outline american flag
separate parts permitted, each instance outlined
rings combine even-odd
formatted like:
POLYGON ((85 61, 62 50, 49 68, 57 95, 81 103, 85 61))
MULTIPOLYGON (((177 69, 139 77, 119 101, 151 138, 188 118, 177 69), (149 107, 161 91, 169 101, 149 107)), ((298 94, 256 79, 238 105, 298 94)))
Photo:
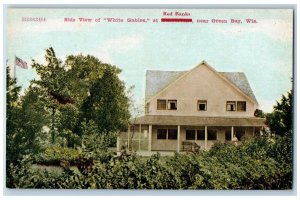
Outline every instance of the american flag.
POLYGON ((16 65, 22 68, 27 69, 28 69, 27 62, 25 62, 25 61, 21 59, 16 56, 15 57, 15 65, 16 65))

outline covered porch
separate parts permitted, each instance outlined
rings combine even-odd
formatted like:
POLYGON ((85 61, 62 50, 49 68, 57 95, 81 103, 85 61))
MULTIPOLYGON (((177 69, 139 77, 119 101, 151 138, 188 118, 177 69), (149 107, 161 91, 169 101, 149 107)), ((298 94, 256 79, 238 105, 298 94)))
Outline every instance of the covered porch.
POLYGON ((182 116, 159 116, 147 115, 136 119, 134 124, 129 125, 127 132, 120 133, 117 142, 117 149, 119 152, 122 148, 126 148, 132 151, 178 151, 176 152, 186 151, 185 144, 195 144, 202 150, 207 150, 217 143, 238 142, 245 138, 249 138, 259 134, 262 127, 265 126, 264 119, 255 117, 247 118, 210 117, 182 116))

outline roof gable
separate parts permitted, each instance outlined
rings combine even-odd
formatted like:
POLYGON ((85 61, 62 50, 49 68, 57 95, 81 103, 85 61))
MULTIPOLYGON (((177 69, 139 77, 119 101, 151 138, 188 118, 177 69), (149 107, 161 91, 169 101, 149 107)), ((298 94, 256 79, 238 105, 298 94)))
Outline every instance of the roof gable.
POLYGON ((258 103, 254 94, 251 88, 247 78, 245 74, 242 72, 217 72, 221 74, 228 80, 237 87, 245 94, 251 98, 252 100, 258 104, 258 103))
POLYGON ((145 98, 146 102, 152 97, 167 86, 176 80, 185 73, 188 71, 165 71, 151 70, 147 70, 146 73, 146 85, 145 98))
MULTIPOLYGON (((196 68, 200 66, 201 66, 201 64, 199 65, 189 71, 163 71, 147 70, 146 75, 146 85, 145 98, 146 102, 147 102, 156 95, 167 88, 167 87, 195 69, 196 68)), ((258 103, 252 90, 246 76, 243 72, 218 72, 215 70, 210 66, 204 62, 202 64, 204 64, 209 68, 216 73, 222 78, 224 79, 239 90, 246 96, 250 99, 257 104, 259 104, 258 103)))

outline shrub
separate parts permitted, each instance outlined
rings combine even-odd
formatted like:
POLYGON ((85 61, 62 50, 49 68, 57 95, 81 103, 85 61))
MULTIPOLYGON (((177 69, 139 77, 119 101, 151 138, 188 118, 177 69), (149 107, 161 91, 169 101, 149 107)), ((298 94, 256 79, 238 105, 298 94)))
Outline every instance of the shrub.
POLYGON ((79 150, 72 148, 63 147, 57 146, 50 146, 45 149, 45 151, 34 156, 34 161, 39 164, 50 165, 59 165, 62 160, 71 162, 69 163, 74 163, 82 154, 83 153, 79 150))
MULTIPOLYGON (((123 153, 119 156, 115 156, 110 154, 102 161, 94 158, 92 152, 86 152, 79 154, 72 154, 63 147, 64 151, 55 151, 56 147, 49 148, 46 155, 53 160, 53 155, 58 155, 63 154, 73 158, 80 157, 76 162, 80 161, 79 172, 71 170, 67 164, 63 172, 59 176, 52 172, 33 170, 30 166, 30 161, 22 161, 20 165, 11 165, 8 171, 7 184, 9 187, 24 188, 64 188, 68 189, 81 188, 124 189, 262 189, 292 189, 292 167, 290 154, 291 144, 288 144, 286 139, 280 138, 272 140, 265 138, 259 138, 244 141, 241 145, 237 146, 228 144, 218 144, 208 151, 200 151, 195 153, 179 154, 175 154, 174 156, 161 158, 159 154, 154 155, 148 158, 143 157, 132 154, 123 153)), ((62 159, 66 159, 66 156, 56 156, 56 162, 62 159)), ((42 160, 47 160, 45 155, 42 160)))

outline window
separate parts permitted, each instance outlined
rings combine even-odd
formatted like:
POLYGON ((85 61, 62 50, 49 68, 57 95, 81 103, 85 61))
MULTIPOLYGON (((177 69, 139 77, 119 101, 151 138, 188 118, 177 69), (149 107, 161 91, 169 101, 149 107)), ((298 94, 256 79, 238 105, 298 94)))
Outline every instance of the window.
POLYGON ((201 111, 206 111, 207 109, 207 101, 205 100, 198 100, 198 104, 197 102, 198 106, 198 110, 201 111))
POLYGON ((147 103, 145 107, 145 114, 149 114, 149 109, 150 103, 147 103))
POLYGON ((205 130, 197 130, 197 140, 205 140, 205 130))
POLYGON ((157 132, 157 139, 167 139, 167 129, 158 129, 157 132))
POLYGON ((234 101, 227 101, 226 104, 226 110, 229 111, 235 111, 236 109, 236 102, 234 101))
POLYGON ((177 138, 177 129, 168 129, 168 139, 172 140, 176 140, 177 138))
POLYGON ((217 131, 215 130, 208 130, 208 140, 217 140, 217 131))
POLYGON ((166 110, 166 100, 159 100, 161 99, 157 100, 157 110, 166 110))
POLYGON ((237 111, 246 111, 246 102, 244 101, 238 101, 237 104, 237 111))
POLYGON ((231 141, 232 140, 231 135, 231 130, 226 130, 225 133, 225 140, 227 141, 231 141))
POLYGON ((168 110, 177 110, 177 100, 168 100, 168 110))
POLYGON ((186 140, 195 140, 195 135, 196 137, 195 131, 196 130, 186 130, 186 140))
POLYGON ((177 129, 157 129, 157 139, 162 139, 177 140, 177 133, 178 133, 177 129))
POLYGON ((158 99, 157 102, 157 110, 167 110, 165 109, 172 110, 177 110, 177 100, 168 100, 158 99))
POLYGON ((244 135, 245 135, 245 131, 243 130, 237 130, 236 133, 236 139, 237 137, 238 141, 241 141, 244 135))
POLYGON ((147 138, 148 134, 148 130, 144 130, 143 135, 144 138, 147 138))

